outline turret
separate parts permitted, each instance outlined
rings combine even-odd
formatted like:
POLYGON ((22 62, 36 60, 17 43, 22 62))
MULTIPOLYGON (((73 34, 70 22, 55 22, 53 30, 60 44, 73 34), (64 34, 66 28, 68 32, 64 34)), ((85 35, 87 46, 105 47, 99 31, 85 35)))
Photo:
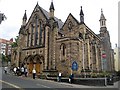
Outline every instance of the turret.
POLYGON ((26 9, 23 17, 22 24, 23 26, 26 25, 27 18, 26 9))
POLYGON ((105 27, 106 27, 106 21, 105 17, 103 13, 103 10, 101 8, 101 14, 99 22, 100 20, 100 28, 105 27))
POLYGON ((54 18, 54 9, 55 11, 53 1, 51 1, 51 4, 49 10, 50 10, 49 14, 50 12, 50 18, 54 18))
POLYGON ((81 7, 80 16, 80 23, 84 23, 84 14, 82 9, 82 5, 81 7))

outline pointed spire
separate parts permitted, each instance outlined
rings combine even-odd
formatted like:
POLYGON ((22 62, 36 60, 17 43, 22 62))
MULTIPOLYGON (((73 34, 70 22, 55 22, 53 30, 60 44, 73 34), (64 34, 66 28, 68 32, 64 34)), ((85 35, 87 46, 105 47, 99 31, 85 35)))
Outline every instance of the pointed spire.
POLYGON ((51 4, 49 10, 52 11, 50 10, 55 10, 54 7, 53 0, 51 2, 51 4))
POLYGON ((82 9, 82 5, 81 7, 80 16, 80 22, 83 23, 84 23, 84 14, 82 9))
POLYGON ((27 18, 26 9, 23 17, 22 25, 25 25, 27 20, 27 18))
POLYGON ((106 27, 106 21, 105 17, 103 13, 103 10, 101 8, 101 14, 99 22, 100 20, 100 28, 105 27, 106 27))
POLYGON ((38 6, 38 2, 37 0, 37 4, 38 6))
POLYGON ((27 20, 26 9, 23 17, 23 20, 27 21, 25 20, 27 20))
POLYGON ((51 4, 49 10, 50 10, 49 15, 50 13, 50 18, 54 18, 54 9, 55 11, 54 7, 53 0, 51 2, 51 4))
POLYGON ((101 8, 101 13, 100 20, 104 20, 102 19, 106 20, 104 14, 103 15, 103 10, 101 8))
POLYGON ((84 15, 82 8, 82 5, 81 8, 80 15, 81 15, 85 16, 84 15))

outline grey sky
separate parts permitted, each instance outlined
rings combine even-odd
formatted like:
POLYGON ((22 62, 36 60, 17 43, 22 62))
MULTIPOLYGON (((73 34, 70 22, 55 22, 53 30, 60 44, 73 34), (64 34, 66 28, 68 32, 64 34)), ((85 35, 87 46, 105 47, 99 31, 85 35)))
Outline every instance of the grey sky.
MULTIPOLYGON (((69 13, 72 13, 75 18, 79 21, 80 6, 84 7, 83 8, 83 9, 85 20, 86 25, 91 29, 97 34, 99 33, 100 27, 99 18, 100 20, 101 9, 102 7, 106 20, 107 18, 106 26, 107 24, 107 28, 110 34, 112 46, 113 48, 115 45, 115 43, 118 43, 118 1, 120 0, 53 0, 54 5, 55 9, 55 16, 62 20, 64 23, 69 13)), ((5 14, 7 18, 0 26, 0 38, 11 39, 9 38, 14 38, 18 35, 19 29, 21 26, 22 22, 22 18, 24 14, 25 10, 27 10, 27 17, 29 18, 34 8, 37 3, 37 1, 39 5, 46 10, 49 11, 50 4, 51 0, 0 0, 0 11, 5 13, 3 14, 5 14)))

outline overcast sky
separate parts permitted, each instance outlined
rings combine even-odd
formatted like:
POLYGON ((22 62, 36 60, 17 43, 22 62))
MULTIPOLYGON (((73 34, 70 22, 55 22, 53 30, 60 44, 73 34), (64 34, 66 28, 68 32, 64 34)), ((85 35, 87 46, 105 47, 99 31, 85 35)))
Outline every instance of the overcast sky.
MULTIPOLYGON (((107 20, 106 23, 108 31, 109 31, 112 45, 113 49, 115 47, 115 43, 118 43, 118 1, 120 0, 53 0, 55 11, 55 16, 60 19, 61 19, 64 23, 66 19, 70 12, 71 13, 72 13, 75 18, 79 21, 80 21, 79 12, 80 14, 80 6, 84 7, 83 8, 84 16, 85 20, 84 20, 87 26, 97 34, 99 34, 100 27, 99 18, 100 20, 101 10, 102 7, 104 15, 107 20)), ((39 5, 46 10, 49 11, 49 7, 50 7, 51 0, 0 0, 0 12, 5 14, 7 18, 8 19, 1 23, 0 28, 0 38, 8 39, 9 40, 10 38, 14 38, 17 36, 22 23, 22 20, 25 10, 27 10, 27 17, 29 18, 34 8, 37 3, 37 1, 39 5)))

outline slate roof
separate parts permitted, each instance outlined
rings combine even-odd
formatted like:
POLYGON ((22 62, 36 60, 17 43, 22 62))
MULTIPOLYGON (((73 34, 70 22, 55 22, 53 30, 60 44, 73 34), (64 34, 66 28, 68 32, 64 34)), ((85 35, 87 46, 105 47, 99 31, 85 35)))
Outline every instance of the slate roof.
MULTIPOLYGON (((59 31, 62 27, 64 23, 59 19, 57 17, 53 18, 56 20, 54 21, 58 21, 59 29, 59 31)), ((48 20, 49 18, 49 14, 46 10, 39 6, 45 15, 48 20)))

